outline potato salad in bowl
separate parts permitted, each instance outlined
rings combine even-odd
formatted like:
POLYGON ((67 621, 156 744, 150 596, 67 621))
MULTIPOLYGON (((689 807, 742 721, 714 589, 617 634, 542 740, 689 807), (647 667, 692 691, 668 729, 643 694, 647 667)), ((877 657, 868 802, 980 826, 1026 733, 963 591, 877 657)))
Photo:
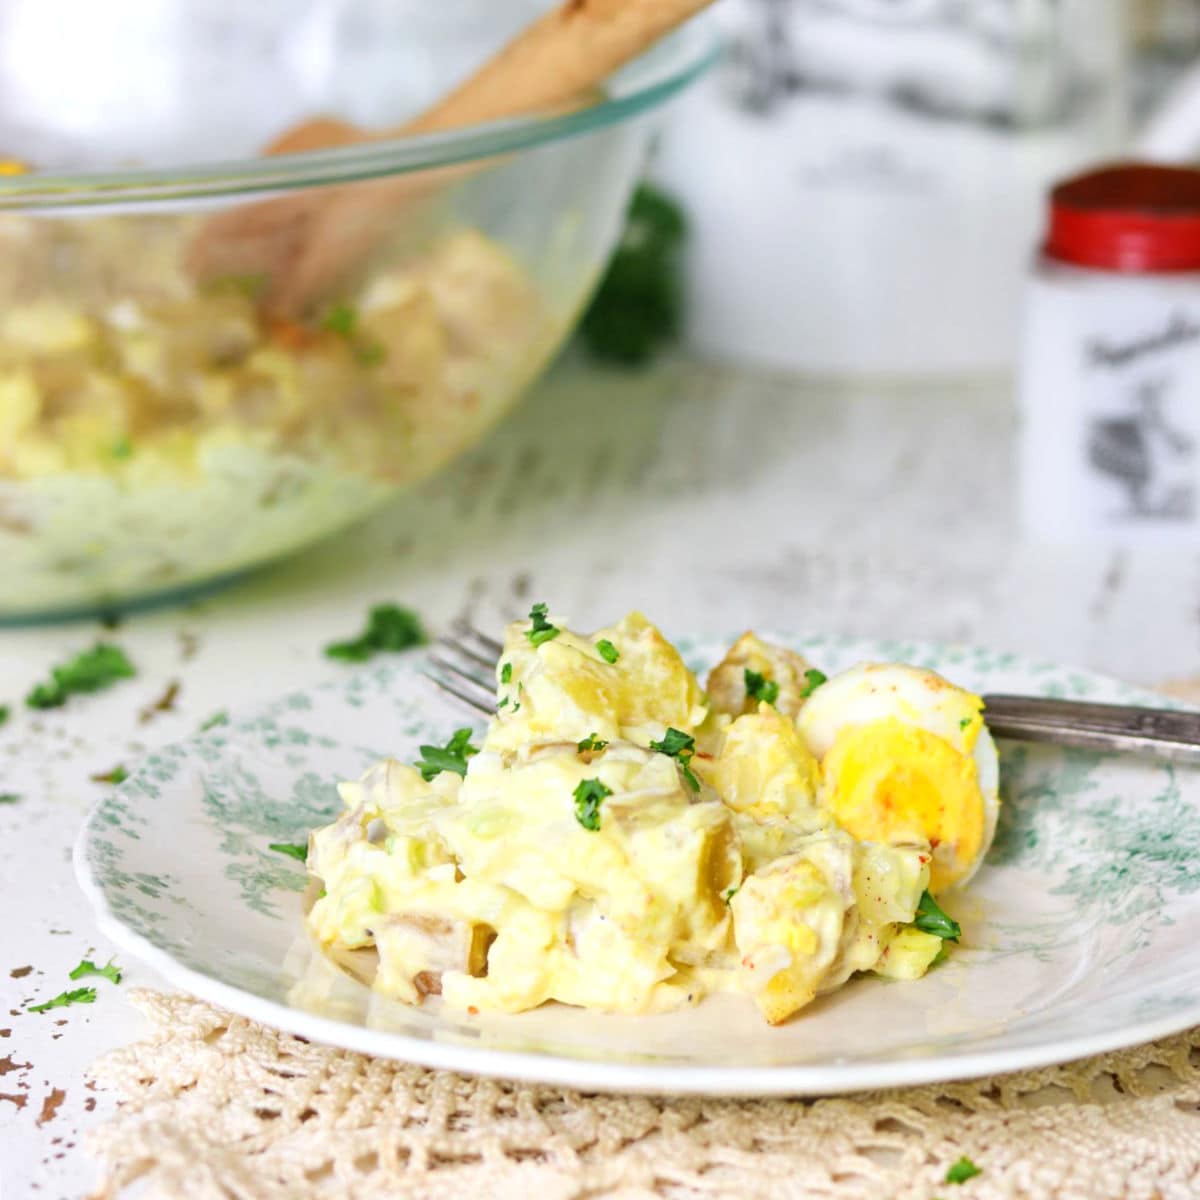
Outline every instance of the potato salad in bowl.
POLYGON ((865 663, 830 678, 801 656, 746 632, 701 683, 665 636, 639 613, 585 637, 537 604, 528 619, 510 624, 496 669, 496 711, 483 735, 459 728, 440 746, 424 746, 415 766, 387 759, 339 788, 345 808, 334 822, 311 833, 307 864, 321 887, 306 917, 311 934, 334 960, 373 954, 373 988, 410 1005, 432 998, 457 1010, 516 1013, 553 1001, 601 1011, 636 1014, 674 1010, 719 992, 740 993, 776 1025, 860 973, 914 981, 940 960, 961 932, 939 900, 969 882, 991 844, 998 810, 998 761, 979 698, 929 670, 897 663, 865 663))
POLYGON ((305 33, 305 55, 261 53, 296 36, 293 7, 279 4, 242 30, 192 3, 169 21, 140 3, 107 14, 106 33, 123 52, 116 85, 106 57, 64 60, 55 23, 47 23, 33 71, 0 71, 9 121, 0 124, 0 621, 117 612, 132 603, 181 597, 335 534, 476 445, 541 374, 571 333, 621 239, 659 108, 713 62, 714 45, 706 30, 690 27, 662 40, 569 110, 397 135, 393 131, 434 104, 545 7, 532 0, 396 6, 350 0, 305 33), (347 145, 287 141, 284 131, 309 128, 329 124, 375 134, 347 145), (326 264, 302 287, 292 287, 300 262, 326 264), (74 93, 108 97, 84 109, 59 101, 74 93))

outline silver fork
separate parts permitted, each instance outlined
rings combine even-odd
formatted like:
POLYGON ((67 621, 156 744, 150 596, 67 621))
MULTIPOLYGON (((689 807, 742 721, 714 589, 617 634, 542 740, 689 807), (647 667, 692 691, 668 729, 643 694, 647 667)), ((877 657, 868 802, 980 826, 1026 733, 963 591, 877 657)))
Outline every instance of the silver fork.
MULTIPOLYGON (((984 695, 986 725, 995 737, 1031 742, 1045 742, 1069 747, 1147 755, 1186 764, 1200 764, 1200 712, 1001 694, 984 695)), ((424 673, 442 691, 481 715, 490 716, 495 712, 494 670, 503 646, 464 621, 454 624, 450 634, 440 637, 428 660, 432 669, 424 673)))
POLYGON ((428 659, 431 669, 422 672, 440 690, 482 715, 494 715, 496 702, 494 676, 495 667, 503 648, 501 643, 480 632, 467 622, 461 620, 452 625, 450 633, 437 638, 428 659))

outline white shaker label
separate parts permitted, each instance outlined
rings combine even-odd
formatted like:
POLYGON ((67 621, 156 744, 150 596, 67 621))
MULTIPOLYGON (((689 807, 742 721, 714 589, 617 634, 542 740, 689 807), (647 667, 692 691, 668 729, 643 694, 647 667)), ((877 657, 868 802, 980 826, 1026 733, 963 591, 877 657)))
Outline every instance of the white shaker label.
POLYGON ((1200 445, 1200 400, 1195 386, 1200 378, 1200 314, 1179 306, 1155 326, 1139 329, 1127 327, 1115 335, 1106 331, 1087 337, 1081 349, 1084 357, 1083 376, 1087 396, 1080 449, 1085 463, 1086 510, 1091 520, 1106 524, 1137 522, 1193 522, 1198 517, 1198 449, 1200 445))
POLYGON ((1026 531, 1056 541, 1096 538, 1136 539, 1171 537, 1195 538, 1200 526, 1200 289, 1193 275, 1112 275, 1047 265, 1030 286, 1020 390, 1022 417, 1022 505, 1026 531))

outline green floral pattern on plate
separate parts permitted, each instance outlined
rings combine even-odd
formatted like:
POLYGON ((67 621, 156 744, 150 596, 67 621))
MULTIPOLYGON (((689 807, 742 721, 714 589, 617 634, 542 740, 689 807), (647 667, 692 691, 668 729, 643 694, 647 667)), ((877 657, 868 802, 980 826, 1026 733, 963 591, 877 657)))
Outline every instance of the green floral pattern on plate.
MULTIPOLYGON (((339 809, 335 785, 388 754, 411 762, 421 741, 442 741, 465 717, 421 678, 419 655, 381 661, 326 685, 295 693, 143 760, 124 784, 95 807, 76 847, 77 870, 106 933, 190 990, 269 1022, 347 1046, 444 1066, 602 1087, 737 1093, 833 1091, 1017 1068, 1157 1035, 1200 1021, 1200 965, 1192 949, 1200 932, 1200 774, 1178 766, 1022 745, 1002 746, 1002 814, 996 843, 984 868, 966 893, 945 902, 964 925, 964 943, 947 964, 913 985, 858 980, 781 1029, 770 1030, 735 996, 658 1018, 610 1017, 555 1006, 516 1017, 478 1017, 401 1006, 376 995, 314 954, 303 932, 300 897, 308 879, 302 864, 267 849, 270 842, 302 842, 339 809)), ((1106 701, 1158 702, 1132 688, 1087 673, 977 648, 831 638, 783 638, 829 674, 863 660, 904 660, 930 666, 975 691, 1022 692, 1106 701)), ((701 670, 721 656, 722 639, 677 638, 688 663, 701 670)))

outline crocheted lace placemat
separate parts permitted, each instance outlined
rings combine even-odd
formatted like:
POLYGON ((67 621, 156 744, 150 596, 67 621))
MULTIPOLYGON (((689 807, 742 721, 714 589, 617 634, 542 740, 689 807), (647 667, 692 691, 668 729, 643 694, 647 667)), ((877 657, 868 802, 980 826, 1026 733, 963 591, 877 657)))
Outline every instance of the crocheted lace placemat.
MULTIPOLYGON (((373 1200, 462 1200, 659 1200, 800 1200, 930 1200, 951 1195, 966 1200, 1193 1200, 1200 1196, 1200 1028, 1163 1041, 1069 1064, 980 1080, 828 1099, 736 1101, 581 1094, 560 1088, 467 1078, 312 1044, 183 996, 135 990, 129 997, 153 1025, 146 1040, 103 1057, 91 1070, 97 1084, 115 1089, 121 1102, 116 1116, 91 1136, 90 1147, 105 1166, 101 1198, 133 1194, 153 1200, 373 1200), (960 1187, 944 1183, 948 1166, 965 1154, 982 1172, 960 1187)), ((1195 700, 1196 686, 1163 689, 1195 700)))
POLYGON ((951 1192, 967 1200, 986 1198, 1195 1200, 1200 1194, 1200 1028, 1167 1040, 1065 1065, 987 1079, 830 1099, 738 1101, 577 1094, 561 1088, 467 1078, 305 1042, 185 996, 136 990, 129 997, 154 1025, 147 1040, 109 1054, 92 1068, 97 1083, 118 1090, 120 1112, 89 1139, 107 1172, 99 1196, 118 1197, 140 1181, 139 1196, 177 1200, 294 1200, 325 1198, 577 1200, 837 1198, 841 1200, 928 1199, 951 1192), (965 1154, 982 1172, 961 1188, 944 1185, 947 1168, 965 1154))

